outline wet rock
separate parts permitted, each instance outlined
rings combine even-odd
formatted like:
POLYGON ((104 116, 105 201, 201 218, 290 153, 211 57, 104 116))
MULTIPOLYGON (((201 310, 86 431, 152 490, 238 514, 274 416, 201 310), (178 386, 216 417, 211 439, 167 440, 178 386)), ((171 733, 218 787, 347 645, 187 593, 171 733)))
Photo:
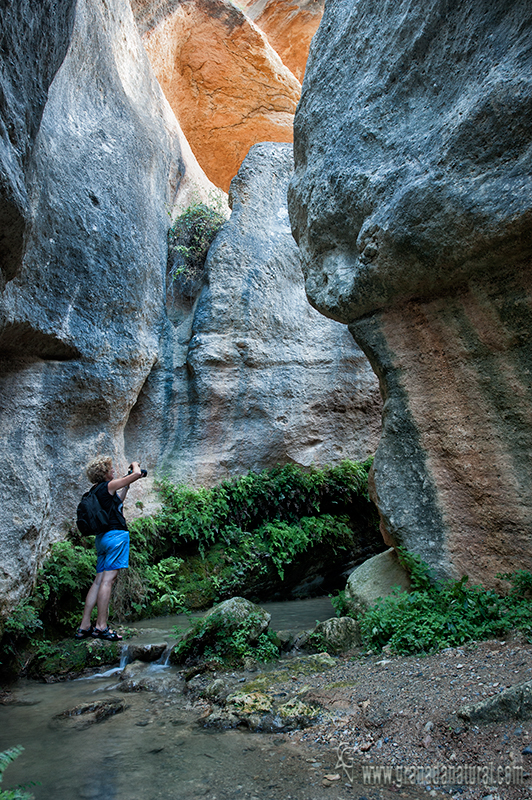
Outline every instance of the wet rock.
POLYGON ((273 703, 273 699, 266 694, 261 692, 247 692, 241 691, 229 695, 226 702, 228 707, 236 713, 235 708, 239 715, 247 715, 259 713, 265 713, 271 710, 273 703))
POLYGON ((291 142, 293 118, 300 92, 300 83, 283 63, 264 35, 239 8, 225 0, 194 0, 161 4, 152 0, 134 0, 133 6, 146 49, 156 75, 202 168, 214 184, 227 191, 251 145, 264 141, 291 142))
POLYGON ((308 727, 318 718, 321 708, 317 705, 307 704, 297 697, 292 697, 284 701, 266 692, 256 691, 249 692, 240 691, 229 694, 223 708, 215 709, 207 718, 204 724, 208 727, 219 727, 226 728, 240 726, 246 727, 253 732, 279 732, 308 727))
POLYGON ((267 628, 271 618, 270 614, 260 607, 243 598, 235 597, 218 604, 211 609, 188 630, 180 641, 173 648, 170 655, 171 663, 181 663, 188 658, 196 658, 202 655, 206 650, 211 653, 215 647, 217 654, 221 659, 230 654, 231 637, 238 631, 245 634, 246 642, 251 646, 256 643, 259 637, 267 628))
POLYGON ((127 658, 128 662, 138 661, 149 662, 153 662, 159 660, 168 646, 166 642, 161 643, 151 644, 139 644, 131 643, 127 645, 127 658))
POLYGON ((472 582, 494 585, 496 573, 531 568, 532 481, 529 365, 532 351, 530 258, 532 254, 531 212, 532 68, 528 29, 532 19, 532 7, 524 0, 502 6, 470 0, 451 5, 443 0, 401 0, 384 8, 372 0, 342 0, 328 5, 312 46, 294 126, 295 175, 288 196, 293 231, 301 249, 307 292, 312 304, 328 316, 347 323, 379 376, 385 401, 382 435, 374 462, 373 489, 387 543, 400 544, 422 556, 442 577, 468 574, 472 582))
POLYGON ((119 677, 118 691, 126 693, 143 692, 150 692, 168 695, 182 692, 185 684, 181 676, 162 667, 157 668, 150 664, 137 661, 127 665, 121 673, 119 677))
POLYGON ((308 727, 319 715, 321 710, 319 706, 308 704, 297 698, 292 698, 276 708, 277 712, 283 721, 287 730, 291 729, 308 727))
POLYGON ((337 665, 337 661, 327 653, 323 652, 317 654, 298 656, 284 660, 269 671, 260 674, 244 684, 242 688, 243 692, 265 691, 279 683, 292 679, 297 679, 314 674, 317 672, 324 672, 337 665))
POLYGON ((216 678, 202 691, 201 695, 206 699, 219 701, 227 696, 230 691, 225 681, 220 678, 216 678))
POLYGON ((392 593, 394 587, 398 587, 402 590, 409 591, 411 584, 409 576, 405 569, 401 565, 394 549, 390 548, 384 552, 376 555, 365 561, 351 572, 347 581, 345 592, 346 599, 354 612, 362 612, 369 606, 374 604, 378 598, 383 598, 392 593))
POLYGON ((59 724, 68 729, 82 730, 92 725, 103 721, 123 711, 127 708, 125 701, 121 699, 113 698, 78 705, 59 714, 53 717, 56 726, 59 724))
POLYGON ((119 664, 121 652, 121 643, 101 640, 85 640, 80 642, 70 639, 60 641, 48 647, 46 651, 31 660, 29 668, 29 673, 31 677, 42 679, 49 683, 68 679, 77 676, 86 670, 101 669, 119 664))
POLYGON ((126 664, 119 677, 120 683, 118 687, 118 691, 126 692, 149 691, 145 666, 137 663, 126 664))
POLYGON ((476 704, 463 706, 457 712, 457 716, 471 723, 485 723, 516 719, 532 719, 532 682, 527 682, 504 690, 495 696, 476 704))
POLYGON ((309 639, 309 643, 315 644, 318 648, 334 655, 345 652, 360 644, 361 642, 360 626, 357 620, 349 617, 342 617, 340 618, 332 618, 319 623, 314 630, 309 639))

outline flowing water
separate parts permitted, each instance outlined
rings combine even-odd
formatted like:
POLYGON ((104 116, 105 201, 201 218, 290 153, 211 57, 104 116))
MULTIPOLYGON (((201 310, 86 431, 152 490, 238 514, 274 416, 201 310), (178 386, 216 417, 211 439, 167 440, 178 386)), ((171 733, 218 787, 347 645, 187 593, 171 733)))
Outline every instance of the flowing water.
MULTIPOLYGON (((183 691, 184 681, 175 668, 161 664, 138 664, 138 668, 152 691, 121 692, 119 668, 98 675, 62 683, 44 684, 21 680, 12 687, 11 702, 0 707, 0 751, 20 743, 26 750, 6 771, 2 789, 35 782, 30 788, 37 800, 74 800, 79 797, 95 800, 175 800, 247 798, 257 800, 320 800, 324 791, 308 752, 299 752, 281 734, 254 734, 239 730, 221 731, 203 728, 200 721, 206 710, 200 705, 190 703, 183 691), (77 705, 103 699, 123 701, 125 709, 101 722, 87 725, 84 717, 57 718, 58 714, 77 705)), ((333 615, 329 598, 315 599, 263 605, 272 614, 271 629, 299 631, 333 615)), ((164 635, 174 624, 185 626, 187 619, 166 617, 137 624, 142 633, 138 640, 155 642, 169 639, 164 635)), ((327 790, 327 798, 340 797, 348 791, 340 786, 327 790)), ((331 751, 329 769, 334 767, 335 754, 331 751)))

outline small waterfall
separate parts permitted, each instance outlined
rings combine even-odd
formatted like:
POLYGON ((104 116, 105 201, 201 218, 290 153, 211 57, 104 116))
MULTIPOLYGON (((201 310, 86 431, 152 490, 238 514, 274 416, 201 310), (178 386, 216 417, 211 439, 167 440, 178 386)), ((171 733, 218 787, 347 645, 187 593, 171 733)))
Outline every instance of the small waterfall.
POLYGON ((122 671, 129 662, 129 646, 123 643, 121 651, 119 669, 122 671))
POLYGON ((157 671, 166 667, 169 666, 169 660, 172 649, 172 646, 167 644, 165 649, 159 658, 150 665, 150 667, 153 671, 157 671))

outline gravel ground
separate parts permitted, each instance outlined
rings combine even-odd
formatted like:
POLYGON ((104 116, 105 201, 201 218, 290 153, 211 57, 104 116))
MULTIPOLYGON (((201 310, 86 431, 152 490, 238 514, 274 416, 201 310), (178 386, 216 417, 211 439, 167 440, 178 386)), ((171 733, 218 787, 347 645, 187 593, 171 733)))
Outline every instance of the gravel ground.
POLYGON ((467 724, 455 714, 462 705, 476 703, 514 685, 530 680, 532 646, 518 635, 503 641, 486 641, 444 651, 427 657, 367 656, 357 651, 341 659, 336 668, 278 686, 280 690, 294 691, 298 684, 309 686, 304 702, 318 701, 332 716, 322 723, 282 736, 328 770, 321 775, 323 788, 341 784, 345 796, 360 797, 360 785, 368 787, 363 796, 388 796, 443 797, 461 800, 511 800, 532 796, 532 720, 508 721, 478 725, 467 724), (376 787, 390 784, 390 793, 379 793, 376 787), (380 767, 392 767, 387 776, 380 767))

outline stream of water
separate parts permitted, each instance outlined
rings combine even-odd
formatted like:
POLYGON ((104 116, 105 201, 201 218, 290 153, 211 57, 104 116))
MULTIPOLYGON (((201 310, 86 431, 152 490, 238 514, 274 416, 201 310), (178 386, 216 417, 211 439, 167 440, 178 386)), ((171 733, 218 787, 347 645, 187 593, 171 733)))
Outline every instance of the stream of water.
MULTIPOLYGON (((56 684, 45 684, 21 680, 12 687, 11 702, 0 707, 0 751, 20 743, 26 750, 6 771, 2 789, 35 782, 30 788, 37 800, 150 800, 174 800, 247 798, 257 800, 320 799, 323 791, 306 759, 292 748, 282 735, 254 734, 238 730, 222 731, 203 728, 201 724, 202 708, 190 703, 183 691, 183 679, 175 668, 155 664, 139 666, 153 684, 153 691, 122 693, 116 669, 100 675, 56 684), (123 701, 125 709, 102 722, 88 726, 82 717, 57 718, 58 714, 77 705, 103 699, 123 701)), ((299 631, 334 615, 328 597, 263 605, 272 615, 270 627, 275 630, 289 629, 299 631)), ((155 620, 147 620, 135 626, 143 631, 137 641, 163 641, 172 625, 185 626, 186 618, 165 617, 155 620)), ((331 768, 335 757, 331 752, 331 768)))

